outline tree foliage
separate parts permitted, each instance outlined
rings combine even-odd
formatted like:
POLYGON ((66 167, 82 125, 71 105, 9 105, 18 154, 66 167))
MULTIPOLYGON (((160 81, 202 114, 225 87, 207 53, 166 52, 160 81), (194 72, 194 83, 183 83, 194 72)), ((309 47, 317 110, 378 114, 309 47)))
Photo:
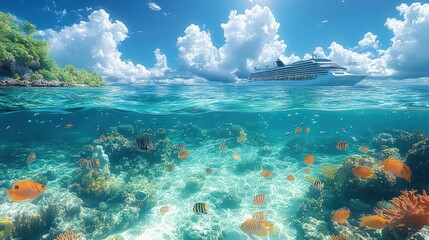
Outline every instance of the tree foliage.
POLYGON ((48 42, 43 39, 34 36, 37 31, 34 25, 27 21, 18 21, 16 17, 10 14, 0 12, 0 76, 16 77, 17 76, 22 79, 36 80, 42 78, 49 80, 57 80, 73 84, 84 84, 92 86, 98 86, 105 85, 100 75, 96 72, 89 72, 82 69, 78 69, 72 65, 67 65, 61 68, 50 55, 49 57, 48 51, 50 46, 48 42))

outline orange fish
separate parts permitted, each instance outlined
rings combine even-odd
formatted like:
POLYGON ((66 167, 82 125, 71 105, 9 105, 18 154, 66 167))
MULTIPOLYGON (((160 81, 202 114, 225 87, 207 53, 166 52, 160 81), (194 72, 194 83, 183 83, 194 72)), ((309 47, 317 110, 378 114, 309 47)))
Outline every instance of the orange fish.
POLYGON ((23 181, 14 183, 11 190, 5 189, 7 197, 13 201, 24 201, 28 200, 31 201, 37 198, 42 195, 45 191, 46 189, 45 185, 35 182, 29 180, 25 180, 23 181))
POLYGON ((240 153, 234 152, 232 155, 233 159, 236 160, 240 160, 241 158, 242 157, 238 154, 240 153))
POLYGON ((73 127, 73 124, 69 124, 71 123, 67 124, 66 123, 65 128, 69 128, 73 127))
POLYGON ((365 153, 369 151, 369 148, 366 146, 360 146, 359 148, 359 152, 360 151, 365 153))
POLYGON ((36 159, 36 155, 33 151, 30 155, 29 154, 26 160, 27 165, 29 165, 36 159))
POLYGON ((301 127, 296 127, 295 130, 295 134, 298 135, 301 133, 302 129, 301 127))
POLYGON ((306 127, 304 131, 305 134, 309 134, 310 132, 310 128, 308 127, 306 127))
POLYGON ((170 207, 168 206, 162 206, 160 209, 160 213, 163 215, 167 214, 170 210, 170 207))
POLYGON ((307 174, 309 174, 313 171, 309 168, 307 168, 303 171, 307 174))
POLYGON ((396 176, 404 179, 409 182, 410 182, 410 178, 412 174, 411 171, 411 169, 404 163, 400 161, 396 160, 392 158, 388 158, 384 161, 381 161, 379 165, 382 165, 385 172, 389 172, 396 176))
POLYGON ((262 176, 266 178, 267 177, 271 177, 272 175, 272 171, 268 170, 263 170, 261 173, 262 176))
POLYGON ((339 150, 346 151, 348 146, 348 145, 347 143, 343 141, 339 141, 336 145, 336 148, 339 150))
POLYGON ((187 148, 183 148, 179 151, 178 156, 178 158, 182 160, 186 159, 187 157, 188 159, 189 154, 189 150, 185 149, 187 148))
POLYGON ((356 166, 353 170, 353 174, 358 178, 362 178, 366 179, 374 177, 374 170, 372 168, 364 166, 356 166))
POLYGON ((205 168, 205 169, 206 174, 210 174, 214 171, 210 168, 205 168))
POLYGON ((307 154, 304 159, 304 162, 308 165, 310 165, 314 163, 315 162, 315 158, 314 155, 310 154, 307 154))
POLYGON ((334 212, 332 216, 332 220, 339 223, 345 223, 350 216, 351 214, 350 210, 345 207, 344 207, 340 209, 339 209, 334 212))
POLYGON ((266 198, 265 194, 259 194, 255 195, 254 199, 253 203, 254 201, 254 204, 259 205, 263 204, 266 198))
POLYGON ((262 220, 266 220, 266 215, 265 211, 260 211, 262 212, 256 212, 252 214, 252 218, 262 220))
POLYGON ((286 178, 288 181, 295 182, 295 177, 292 175, 288 175, 286 178))
POLYGON ((369 229, 382 229, 388 225, 388 220, 385 219, 377 215, 374 215, 370 216, 360 217, 360 227, 365 227, 369 229))
POLYGON ((254 237, 252 236, 256 235, 261 236, 265 236, 269 233, 268 232, 274 233, 275 227, 270 227, 270 224, 266 221, 258 219, 252 218, 250 218, 244 222, 240 225, 240 229, 250 237, 253 239, 254 237))

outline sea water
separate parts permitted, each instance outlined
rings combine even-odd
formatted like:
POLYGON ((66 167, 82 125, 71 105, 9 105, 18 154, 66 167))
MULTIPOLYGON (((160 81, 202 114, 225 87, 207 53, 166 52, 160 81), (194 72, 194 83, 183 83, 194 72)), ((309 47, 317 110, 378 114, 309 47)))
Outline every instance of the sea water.
MULTIPOLYGON (((402 81, 375 80, 363 82, 353 87, 317 87, 293 88, 278 86, 248 86, 243 84, 165 85, 139 86, 111 86, 100 88, 0 88, 0 187, 10 189, 13 183, 27 179, 45 184, 48 189, 41 197, 31 202, 13 202, 5 199, 5 192, 0 193, 0 215, 13 220, 16 227, 13 237, 24 239, 52 239, 69 230, 91 239, 119 239, 119 235, 127 239, 246 239, 250 238, 240 228, 240 224, 251 217, 253 212, 266 211, 267 221, 277 229, 266 237, 254 236, 258 238, 281 239, 318 239, 307 229, 314 225, 314 231, 325 237, 337 234, 330 219, 331 211, 345 206, 341 205, 323 209, 327 227, 317 229, 317 218, 305 218, 299 208, 312 196, 311 178, 319 178, 322 166, 339 164, 348 156, 361 153, 358 146, 368 146, 374 157, 381 151, 373 137, 397 131, 428 133, 429 128, 429 88, 423 83, 402 81), (90 170, 78 166, 81 159, 94 157, 95 146, 101 146, 108 159, 108 170, 94 169, 106 187, 97 192, 90 189, 93 185, 84 182, 90 170), (156 146, 157 150, 146 152, 137 151, 134 140, 141 135, 149 136, 156 146), (47 217, 39 213, 48 206, 57 204, 59 208, 46 220, 49 224, 35 223, 35 231, 28 235, 33 219, 47 217), (191 210, 197 202, 208 203, 209 214, 196 215, 191 210), (177 158, 177 144, 183 144, 189 151, 189 157, 182 159, 177 158), (260 192, 266 195, 265 204, 255 205, 252 198, 260 192), (313 154, 316 158, 314 165, 306 165, 303 160, 306 154, 313 154), (348 143, 347 151, 339 151, 335 146, 340 140, 348 143), (32 164, 26 164, 26 157, 33 152, 38 156, 32 164), (272 170, 273 176, 266 178, 260 175, 263 169, 272 170), (169 206, 171 210, 163 215, 160 211, 160 206, 169 206), (233 152, 240 155, 239 161, 232 158, 233 152), (289 175, 296 177, 294 182, 285 179, 289 175), (311 168, 311 174, 304 173, 304 168, 311 168), (244 141, 237 141, 242 134, 246 136, 244 141), (300 134, 295 133, 297 127, 303 128, 300 134), (209 175, 205 168, 210 168, 214 171, 209 175), (305 223, 311 226, 303 230, 305 223), (104 142, 101 135, 107 138, 104 142)), ((351 226, 358 226, 359 212, 354 212, 349 220, 351 226)), ((369 235, 377 237, 372 230, 367 230, 369 235)), ((406 152, 399 152, 401 156, 405 158, 406 152)))

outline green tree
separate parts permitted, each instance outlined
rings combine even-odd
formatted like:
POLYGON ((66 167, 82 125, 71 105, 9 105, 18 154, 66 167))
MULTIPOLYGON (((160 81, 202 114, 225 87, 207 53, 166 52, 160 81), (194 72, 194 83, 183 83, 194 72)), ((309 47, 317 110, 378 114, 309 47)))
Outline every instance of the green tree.
POLYGON ((100 75, 95 71, 91 73, 83 69, 78 69, 72 65, 66 65, 62 69, 48 53, 50 46, 48 42, 43 39, 34 36, 37 31, 34 25, 27 21, 18 21, 14 15, 0 12, 0 65, 3 66, 0 70, 0 76, 3 75, 16 78, 22 78, 24 73, 33 72, 32 80, 43 78, 47 80, 57 80, 66 82, 72 84, 84 84, 92 86, 100 86, 105 85, 100 75), (17 64, 22 67, 18 69, 27 69, 26 71, 18 72, 13 72, 15 68, 9 67, 13 64, 17 64))

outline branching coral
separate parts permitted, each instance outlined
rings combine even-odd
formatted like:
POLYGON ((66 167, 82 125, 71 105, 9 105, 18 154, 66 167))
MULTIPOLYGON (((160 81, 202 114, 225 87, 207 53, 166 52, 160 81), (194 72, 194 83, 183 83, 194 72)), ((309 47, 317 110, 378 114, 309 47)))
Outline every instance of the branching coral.
POLYGON ((416 190, 411 191, 401 191, 402 194, 398 197, 393 198, 391 202, 394 206, 389 208, 375 209, 376 213, 380 216, 388 220, 391 227, 402 228, 410 229, 414 231, 418 231, 426 225, 429 226, 429 198, 424 189, 422 195, 416 194, 416 190))
POLYGON ((320 172, 323 178, 331 180, 334 180, 338 169, 338 166, 331 164, 329 164, 322 167, 321 166, 320 172))
POLYGON ((79 240, 83 238, 80 238, 78 233, 73 232, 69 231, 68 231, 64 233, 63 233, 56 238, 55 240, 79 240))

